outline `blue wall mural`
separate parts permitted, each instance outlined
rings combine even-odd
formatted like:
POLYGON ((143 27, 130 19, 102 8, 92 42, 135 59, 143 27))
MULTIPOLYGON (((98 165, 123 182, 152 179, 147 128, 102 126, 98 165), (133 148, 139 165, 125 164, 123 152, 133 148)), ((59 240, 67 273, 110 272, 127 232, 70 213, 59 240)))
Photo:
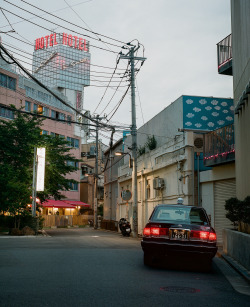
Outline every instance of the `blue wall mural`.
POLYGON ((206 130, 214 130, 233 123, 234 121, 234 110, 233 99, 229 99, 209 97, 183 96, 183 128, 191 129, 206 130))

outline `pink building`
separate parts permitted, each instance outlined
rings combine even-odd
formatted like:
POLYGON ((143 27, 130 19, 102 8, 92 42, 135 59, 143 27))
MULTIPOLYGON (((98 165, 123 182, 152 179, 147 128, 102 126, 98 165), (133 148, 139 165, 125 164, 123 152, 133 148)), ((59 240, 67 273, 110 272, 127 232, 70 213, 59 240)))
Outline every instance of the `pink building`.
MULTIPOLYGON (((26 112, 40 111, 49 118, 44 120, 42 128, 42 133, 45 134, 62 136, 67 140, 71 142, 71 152, 77 159, 81 159, 81 141, 79 137, 75 135, 75 124, 71 123, 71 121, 75 121, 75 115, 73 110, 66 106, 44 89, 42 88, 34 82, 16 73, 13 65, 6 64, 2 59, 0 65, 0 117, 11 120, 13 117, 12 111, 8 110, 6 107, 12 104, 19 108, 23 106, 26 112), (56 121, 56 119, 66 120, 64 122, 56 121)), ((73 184, 70 191, 64 191, 63 193, 66 197, 67 200, 76 201, 80 201, 80 183, 78 184, 73 184)), ((70 174, 70 178, 80 182, 80 169, 76 172, 70 174)), ((71 103, 60 93, 55 91, 56 94, 69 104, 71 103)))

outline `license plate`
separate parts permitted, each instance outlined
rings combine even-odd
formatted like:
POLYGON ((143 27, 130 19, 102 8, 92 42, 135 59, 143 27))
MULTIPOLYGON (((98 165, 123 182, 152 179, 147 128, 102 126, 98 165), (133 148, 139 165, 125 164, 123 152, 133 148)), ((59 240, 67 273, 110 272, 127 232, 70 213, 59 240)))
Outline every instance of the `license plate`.
POLYGON ((190 231, 187 229, 170 229, 170 239, 175 240, 189 240, 189 235, 190 231))

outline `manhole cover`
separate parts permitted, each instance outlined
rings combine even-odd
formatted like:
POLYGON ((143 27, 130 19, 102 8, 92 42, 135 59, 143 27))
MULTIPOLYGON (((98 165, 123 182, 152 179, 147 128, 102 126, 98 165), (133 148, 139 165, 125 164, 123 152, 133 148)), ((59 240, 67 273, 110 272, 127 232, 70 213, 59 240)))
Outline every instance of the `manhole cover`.
POLYGON ((198 289, 187 287, 170 286, 166 287, 161 287, 160 290, 167 291, 167 292, 184 293, 196 293, 201 291, 198 289))

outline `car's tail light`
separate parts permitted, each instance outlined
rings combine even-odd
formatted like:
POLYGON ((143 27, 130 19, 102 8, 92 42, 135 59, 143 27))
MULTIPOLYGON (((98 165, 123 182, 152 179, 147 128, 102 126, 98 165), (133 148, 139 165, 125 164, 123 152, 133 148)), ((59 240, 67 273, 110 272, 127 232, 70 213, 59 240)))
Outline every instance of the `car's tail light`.
POLYGON ((150 236, 151 230, 150 228, 144 228, 143 235, 148 236, 150 236))
POLYGON ((205 231, 196 231, 192 230, 190 235, 190 239, 192 240, 196 240, 211 241, 216 241, 216 233, 205 231))
POLYGON ((216 241, 217 239, 216 233, 214 233, 210 232, 209 237, 209 241, 216 241))
POLYGON ((145 229, 144 227, 143 235, 146 236, 165 236, 169 234, 169 230, 168 228, 152 227, 146 227, 145 229))

